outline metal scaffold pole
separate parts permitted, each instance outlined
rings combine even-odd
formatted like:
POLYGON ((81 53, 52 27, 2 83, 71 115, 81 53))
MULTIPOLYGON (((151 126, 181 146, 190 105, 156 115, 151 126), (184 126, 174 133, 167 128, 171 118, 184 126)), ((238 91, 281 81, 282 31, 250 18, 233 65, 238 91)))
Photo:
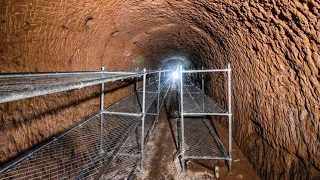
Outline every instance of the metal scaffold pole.
POLYGON ((231 69, 230 64, 228 64, 228 114, 229 112, 228 119, 228 123, 229 139, 229 171, 233 170, 232 169, 232 112, 231 105, 232 107, 231 100, 231 69))
MULTIPOLYGON (((159 114, 160 108, 160 97, 161 89, 160 91, 161 79, 161 72, 162 71, 158 72, 158 92, 157 107, 157 114, 159 114)), ((159 70, 161 70, 160 68, 159 70)))
MULTIPOLYGON (((163 71, 150 70, 150 71, 136 69, 129 71, 109 71, 101 66, 101 70, 92 72, 73 72, 30 74, 0 74, 0 103, 3 97, 12 96, 5 102, 20 99, 12 95, 24 95, 23 98, 27 98, 36 96, 31 91, 37 91, 41 95, 91 86, 98 86, 100 93, 100 110, 96 114, 89 118, 84 119, 81 123, 58 136, 49 139, 44 144, 37 146, 22 154, 16 159, 0 166, 0 179, 16 179, 20 178, 27 179, 33 178, 40 179, 45 179, 46 177, 66 179, 107 179, 111 179, 115 177, 121 177, 121 179, 130 178, 136 175, 137 169, 141 164, 142 169, 145 151, 145 145, 154 125, 149 126, 150 119, 147 113, 151 107, 153 113, 157 102, 157 112, 160 112, 161 107, 170 87, 169 80, 163 78, 163 71), (132 80, 136 90, 137 90, 109 107, 105 106, 104 99, 108 94, 104 92, 109 82, 119 81, 125 79, 132 80), (151 84, 147 85, 147 74, 154 74, 151 84), (47 166, 39 166, 39 159, 43 162, 47 166), (77 168, 70 168, 69 164, 76 164, 77 168), (139 81, 143 78, 142 87, 139 88, 139 81), (26 87, 25 92, 20 92, 21 89, 26 87), (9 93, 6 89, 11 88, 9 93), (25 83, 23 88, 21 82, 25 83), (157 93, 153 89, 158 89, 157 93)), ((150 113, 153 118, 158 118, 158 114, 150 113)), ((156 121, 152 118, 153 125, 156 121)))
MULTIPOLYGON (((201 87, 202 85, 201 90, 204 95, 205 94, 204 89, 204 73, 201 73, 201 87)), ((204 111, 205 103, 204 105, 205 101, 205 96, 202 96, 202 112, 204 112, 204 111)), ((202 71, 204 69, 202 66, 202 71)))
MULTIPOLYGON (((148 86, 150 83, 152 74, 149 74, 148 81, 148 86)), ((150 68, 149 69, 150 71, 150 68)))
POLYGON ((181 106, 180 104, 181 122, 181 153, 180 151, 181 155, 181 159, 182 171, 185 171, 185 167, 184 150, 185 152, 184 143, 184 117, 183 100, 183 77, 182 68, 180 65, 180 102, 181 106))
POLYGON ((192 82, 195 86, 195 75, 196 74, 192 73, 192 82))
MULTIPOLYGON (((104 153, 103 146, 103 128, 104 118, 104 114, 102 113, 100 115, 100 138, 99 140, 100 154, 104 153)), ((101 86, 100 102, 100 111, 102 112, 104 110, 104 83, 102 83, 101 86)), ((105 72, 105 68, 103 65, 101 69, 103 73, 104 70, 105 72)))
MULTIPOLYGON (((139 77, 136 77, 135 90, 137 91, 139 87, 139 77)), ((139 71, 139 67, 136 67, 135 71, 138 72, 139 71)))
MULTIPOLYGON (((198 86, 197 83, 198 85, 198 73, 199 72, 195 73, 195 85, 198 86)), ((197 70, 197 69, 196 68, 196 70, 197 70)))
POLYGON ((144 128, 145 124, 145 114, 146 116, 145 107, 145 102, 146 96, 145 98, 146 92, 145 93, 146 81, 146 70, 144 67, 143 72, 143 92, 142 113, 142 128, 141 132, 142 130, 141 139, 141 169, 143 168, 144 152, 144 145, 145 145, 144 143, 145 139, 144 135, 145 127, 144 128))
MULTIPOLYGON (((204 92, 204 73, 202 73, 201 75, 202 85, 202 89, 201 87, 203 94, 204 92)), ((202 71, 204 68, 205 67, 202 67, 202 71)))

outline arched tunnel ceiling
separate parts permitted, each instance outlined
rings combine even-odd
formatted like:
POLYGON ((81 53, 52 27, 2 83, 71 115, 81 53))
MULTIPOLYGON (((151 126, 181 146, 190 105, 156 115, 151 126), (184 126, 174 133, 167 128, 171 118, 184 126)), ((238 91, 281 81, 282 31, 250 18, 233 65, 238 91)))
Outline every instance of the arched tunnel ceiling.
POLYGON ((220 54, 220 51, 213 48, 220 37, 215 40, 211 39, 223 35, 215 32, 217 22, 208 25, 209 34, 203 30, 201 21, 212 20, 209 15, 203 19, 196 19, 202 12, 201 4, 196 5, 191 2, 187 4, 180 4, 183 2, 163 2, 141 1, 112 1, 107 3, 86 1, 72 2, 59 4, 55 3, 48 3, 38 4, 34 2, 27 3, 23 1, 15 2, 7 1, 6 8, 3 12, 2 31, 4 46, 4 59, 14 59, 15 63, 2 62, 11 67, 10 71, 41 71, 56 70, 56 62, 64 64, 64 68, 78 70, 83 68, 75 65, 80 62, 86 65, 96 62, 92 68, 98 69, 103 64, 112 69, 119 66, 115 62, 125 62, 122 69, 131 69, 136 66, 145 65, 149 67, 168 57, 176 55, 183 55, 196 62, 208 58, 208 54, 220 54), (17 43, 24 44, 26 50, 16 47, 17 43), (27 63, 33 61, 38 62, 36 67, 32 64, 27 63))
MULTIPOLYGON (((267 179, 276 177, 291 178, 317 177, 320 170, 320 149, 319 96, 319 72, 320 62, 319 58, 320 28, 319 2, 312 0, 273 1, 187 0, 111 0, 107 1, 97 0, 47 1, 25 0, 5 0, 1 2, 0 51, 0 72, 98 70, 103 64, 108 69, 132 69, 136 67, 158 68, 166 60, 176 56, 184 57, 196 67, 219 68, 230 62, 233 69, 233 79, 234 139, 252 163, 259 174, 267 179)), ((30 144, 20 148, 2 146, 1 153, 8 157, 30 146, 30 144)), ((211 93, 218 101, 222 101, 220 88, 214 84, 214 75, 210 80, 211 93)), ((1 122, 7 123, 5 115, 1 122)), ((13 139, 18 137, 10 132, 13 139)), ((2 111, 9 110, 2 107, 2 111)))

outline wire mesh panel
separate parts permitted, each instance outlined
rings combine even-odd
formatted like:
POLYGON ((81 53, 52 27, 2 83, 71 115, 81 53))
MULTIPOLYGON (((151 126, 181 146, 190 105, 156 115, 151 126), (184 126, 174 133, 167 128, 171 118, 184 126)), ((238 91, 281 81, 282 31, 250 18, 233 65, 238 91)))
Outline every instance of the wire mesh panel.
MULTIPOLYGON (((133 177, 141 156, 141 136, 142 128, 140 116, 117 115, 116 114, 100 113, 82 123, 67 133, 47 145, 43 146, 29 157, 21 161, 0 174, 0 179, 93 179, 104 168, 103 179, 107 178, 120 179, 133 177)), ((146 111, 144 136, 147 137, 154 125, 157 117, 158 96, 160 105, 164 99, 169 87, 168 81, 160 84, 162 88, 159 97, 157 93, 146 93, 146 111)), ((114 105, 107 109, 108 111, 141 113, 142 92, 135 92, 114 105)), ((154 86, 153 83, 146 87, 154 86)))
MULTIPOLYGON (((231 110, 231 69, 229 63, 227 69, 195 70, 190 70, 184 71, 180 67, 181 79, 180 77, 179 87, 177 91, 180 92, 180 102, 179 107, 181 111, 180 113, 181 117, 179 121, 179 140, 180 144, 182 170, 185 170, 185 159, 193 158, 196 159, 223 159, 228 161, 229 170, 231 170, 232 159, 231 154, 231 124, 232 115, 231 110), (205 73, 208 72, 228 72, 228 111, 223 109, 195 85, 190 82, 190 78, 184 78, 183 73, 205 73), (228 148, 229 152, 227 152, 214 130, 211 120, 203 118, 212 115, 219 115, 228 116, 228 148)), ((201 84, 203 90, 205 83, 202 75, 201 84)), ((198 80, 194 83, 198 85, 198 80)), ((198 75, 196 74, 196 80, 198 75)))
POLYGON ((131 77, 139 76, 136 72, 90 72, 83 73, 56 73, 22 74, 0 74, 0 102, 5 102, 37 96, 47 94, 69 90, 95 85, 104 82, 109 82, 114 80, 125 79, 131 77))
POLYGON ((196 86, 191 85, 189 86, 185 86, 185 92, 194 93, 201 93, 202 91, 196 86))
MULTIPOLYGON (((143 97, 143 93, 141 92, 135 92, 133 93, 122 100, 118 102, 105 110, 114 112, 118 112, 137 113, 141 113, 142 103, 143 97)), ((146 93, 146 101, 145 99, 146 106, 146 110, 148 110, 151 105, 156 98, 157 96, 157 94, 151 93, 146 93)))
POLYGON ((0 174, 0 179, 47 179, 49 178, 54 179, 69 178, 73 178, 82 167, 91 161, 98 153, 99 145, 98 141, 91 141, 97 137, 99 130, 99 125, 98 116, 95 116, 90 122, 92 123, 87 123, 80 128, 75 129, 75 130, 63 137, 47 146, 36 153, 32 156, 10 169, 5 172, 0 174))
POLYGON ((184 102, 183 100, 184 109, 184 113, 226 113, 219 105, 206 95, 202 93, 185 93, 183 94, 184 102))
POLYGON ((153 101, 148 108, 146 112, 148 113, 146 114, 157 114, 157 96, 153 101))
POLYGON ((170 99, 170 106, 168 108, 167 112, 168 118, 178 118, 180 117, 179 112, 179 94, 176 88, 177 88, 177 85, 176 84, 172 84, 170 91, 168 94, 168 99, 170 99))
MULTIPOLYGON (((134 177, 136 169, 135 169, 140 162, 141 152, 141 124, 140 119, 138 125, 134 129, 126 132, 130 134, 127 139, 123 140, 117 140, 119 146, 121 141, 122 142, 120 150, 115 155, 110 151, 106 152, 101 156, 91 161, 89 165, 81 171, 80 175, 76 178, 81 179, 91 179, 97 176, 98 172, 105 168, 103 174, 102 179, 110 177, 127 179, 126 178, 134 177), (105 163, 109 160, 111 156, 114 158, 107 167, 103 167, 104 163, 105 163)), ((145 137, 150 133, 150 130, 157 116, 147 115, 145 119, 145 137)), ((126 137, 124 134, 120 137, 126 137)), ((130 118, 130 116, 126 116, 126 118, 130 118)))
POLYGON ((111 115, 103 114, 104 118, 103 129, 104 134, 103 135, 103 148, 104 152, 108 153, 112 153, 115 148, 120 145, 124 144, 126 140, 124 137, 129 134, 130 135, 136 128, 139 124, 142 118, 138 117, 126 116, 115 115, 111 115))
POLYGON ((140 164, 140 159, 136 157, 128 156, 117 156, 100 179, 111 179, 115 180, 130 179, 134 179, 136 175, 136 170, 137 168, 140 164))
MULTIPOLYGON (((119 152, 113 152, 118 148, 120 148, 120 152, 123 147, 124 147, 126 143, 130 142, 129 140, 131 136, 135 133, 135 130, 140 123, 141 125, 140 118, 138 117, 123 116, 111 115, 105 115, 103 116, 112 117, 120 117, 116 119, 118 120, 120 125, 112 123, 107 126, 117 126, 117 128, 115 129, 109 129, 106 131, 104 131, 104 135, 103 142, 104 148, 102 149, 106 150, 98 156, 98 157, 94 159, 83 168, 77 177, 77 179, 92 179, 96 177, 100 171, 104 168, 106 162, 107 163, 112 164, 114 160, 118 153, 119 152), (136 119, 130 123, 129 123, 131 118, 136 119), (126 122, 121 122, 122 120, 126 122), (127 126, 123 124, 128 124, 127 126)), ((139 139, 136 139, 137 143, 138 145, 139 143, 139 139)), ((103 124, 108 123, 107 121, 103 124)), ((136 150, 139 151, 139 149, 136 150)))
MULTIPOLYGON (((100 130, 100 119, 101 115, 97 115, 89 121, 80 127, 77 128, 71 132, 38 151, 32 156, 0 174, 0 179, 73 179, 79 175, 88 165, 100 160, 102 157, 99 150, 100 146, 99 142, 100 130)), ((105 120, 104 127, 104 135, 103 148, 107 154, 112 152, 119 144, 122 140, 123 135, 130 132, 134 124, 140 121, 140 118, 136 117, 119 116, 113 115, 111 116, 103 115, 105 120)), ((92 171, 97 171, 97 168, 92 171)))
MULTIPOLYGON (((157 82, 152 82, 151 84, 147 85, 145 89, 146 91, 146 93, 157 93, 157 88, 158 86, 157 82)), ((142 89, 140 89, 139 92, 142 92, 142 89)))
MULTIPOLYGON (((108 111, 113 112, 117 112, 136 113, 141 113, 142 104, 143 96, 142 88, 141 88, 136 92, 135 92, 118 102, 106 109, 108 111)), ((146 112, 151 113, 156 113, 155 104, 154 104, 157 99, 158 95, 157 94, 157 88, 156 83, 152 83, 152 84, 146 86, 146 90, 147 92, 147 88, 150 92, 154 92, 156 93, 146 93, 145 95, 146 101, 145 99, 146 107, 145 105, 146 112), (148 111, 151 106, 152 110, 148 112, 148 111)), ((162 84, 161 82, 161 93, 160 95, 162 99, 163 97, 163 92, 167 91, 169 87, 169 81, 164 79, 162 84)))
POLYGON ((185 158, 193 158, 191 157, 200 158, 225 158, 229 155, 228 154, 222 144, 218 137, 214 131, 211 123, 209 119, 195 118, 185 118, 184 121, 185 127, 184 125, 185 135, 185 158))

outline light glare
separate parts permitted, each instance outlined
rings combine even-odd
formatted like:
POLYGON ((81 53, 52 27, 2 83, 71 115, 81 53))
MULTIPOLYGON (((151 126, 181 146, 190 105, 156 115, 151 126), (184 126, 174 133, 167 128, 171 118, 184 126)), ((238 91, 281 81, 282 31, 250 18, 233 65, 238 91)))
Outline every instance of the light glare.
POLYGON ((178 79, 179 77, 179 72, 175 71, 174 72, 173 71, 171 75, 174 80, 178 79))

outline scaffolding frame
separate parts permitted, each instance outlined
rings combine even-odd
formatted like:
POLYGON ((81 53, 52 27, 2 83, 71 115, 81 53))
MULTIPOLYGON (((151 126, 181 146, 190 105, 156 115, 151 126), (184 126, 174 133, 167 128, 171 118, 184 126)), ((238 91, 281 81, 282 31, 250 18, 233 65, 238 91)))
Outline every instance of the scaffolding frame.
MULTIPOLYGON (((15 179, 24 178, 30 179, 35 178, 63 178, 70 177, 78 179, 97 179, 108 176, 109 170, 119 166, 119 159, 124 162, 123 166, 128 166, 128 162, 133 163, 136 171, 138 163, 143 168, 143 162, 145 147, 148 137, 158 119, 160 108, 169 89, 169 79, 163 80, 162 76, 167 70, 152 71, 144 69, 140 72, 137 68, 135 71, 106 71, 103 66, 101 71, 87 72, 40 73, 0 74, 0 103, 12 101, 32 97, 101 84, 100 103, 100 111, 91 117, 62 134, 47 141, 41 145, 28 151, 12 161, 0 167, 0 179, 9 179, 14 177, 15 179), (135 87, 136 91, 115 104, 105 109, 104 106, 104 83, 136 77, 135 87), (83 157, 74 157, 77 162, 66 162, 68 165, 61 164, 58 158, 66 153, 61 150, 64 146, 68 146, 75 138, 90 142, 87 150, 81 150, 83 157), (40 163, 45 161, 47 156, 50 160, 52 153, 52 146, 57 149, 57 165, 51 163, 43 163, 43 167, 36 162, 41 159, 40 163), (24 83, 25 87, 23 90, 12 91, 22 80, 29 80, 24 83), (127 109, 120 107, 129 103, 127 102, 133 102, 132 108, 139 104, 139 109, 127 109), (138 81, 142 76, 142 88, 138 89, 138 81), (72 174, 70 168, 75 168, 79 174, 72 174), (58 168, 61 166, 69 168, 69 171, 64 169, 63 172, 58 168), (78 167, 77 165, 83 163, 87 166, 78 167), (19 166, 23 166, 23 173, 20 172, 19 166), (98 136, 98 142, 91 140, 98 136), (36 169, 31 169, 30 164, 34 165, 36 169), (47 79, 52 84, 45 83, 47 79), (150 82, 152 76, 154 81, 150 82), (31 87, 35 84, 36 88, 31 87), (148 79, 148 85, 145 84, 148 79)), ((118 172, 123 171, 122 167, 115 170, 118 172)), ((77 148, 74 144, 71 148, 77 148)))
POLYGON ((231 68, 229 63, 226 69, 204 69, 204 68, 197 70, 184 70, 180 66, 180 88, 179 86, 180 100, 179 106, 180 112, 180 145, 180 159, 183 172, 186 168, 185 159, 214 159, 227 160, 228 162, 229 171, 232 171, 232 120, 231 97, 231 68), (228 94, 227 98, 228 104, 227 110, 224 110, 215 102, 204 93, 204 73, 214 73, 216 72, 220 73, 227 72, 227 83, 228 85, 227 90, 228 94), (207 116, 227 116, 228 120, 228 153, 213 129, 211 120, 201 119, 198 123, 196 117, 204 117, 207 116), (191 85, 184 85, 184 74, 188 74, 191 81, 191 85), (201 72, 201 89, 197 87, 196 80, 201 72), (211 146, 207 144, 203 144, 208 141, 213 142, 211 146), (207 136, 203 136, 203 133, 207 133, 207 136), (195 103, 185 103, 186 101, 191 102, 195 103), (203 140, 206 142, 200 142, 203 140), (198 101, 202 100, 202 102, 198 101))

